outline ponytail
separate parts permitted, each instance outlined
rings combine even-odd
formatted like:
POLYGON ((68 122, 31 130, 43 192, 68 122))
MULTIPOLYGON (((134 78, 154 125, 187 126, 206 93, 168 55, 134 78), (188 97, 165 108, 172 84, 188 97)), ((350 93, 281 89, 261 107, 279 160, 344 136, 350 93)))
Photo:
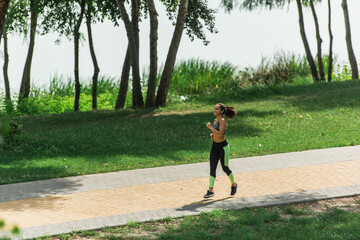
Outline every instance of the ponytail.
POLYGON ((236 116, 237 116, 237 112, 235 108, 226 106, 224 104, 220 103, 217 104, 220 106, 221 111, 224 111, 225 116, 226 116, 231 119, 232 118, 236 116))

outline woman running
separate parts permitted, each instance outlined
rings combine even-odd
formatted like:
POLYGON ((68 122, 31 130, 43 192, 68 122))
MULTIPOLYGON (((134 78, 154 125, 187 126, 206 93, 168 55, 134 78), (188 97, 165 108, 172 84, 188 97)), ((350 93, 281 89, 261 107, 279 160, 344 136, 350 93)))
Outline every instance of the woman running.
POLYGON ((205 125, 213 132, 209 135, 213 140, 213 142, 210 154, 210 168, 209 189, 204 197, 204 198, 208 198, 214 196, 215 194, 213 190, 216 176, 216 170, 219 159, 223 170, 228 176, 231 182, 231 196, 235 195, 237 189, 237 185, 234 181, 234 177, 232 172, 229 168, 229 146, 226 140, 227 121, 223 118, 223 114, 224 115, 231 119, 236 115, 236 110, 232 107, 228 107, 221 103, 217 103, 214 108, 214 114, 216 117, 212 126, 210 122, 205 125))

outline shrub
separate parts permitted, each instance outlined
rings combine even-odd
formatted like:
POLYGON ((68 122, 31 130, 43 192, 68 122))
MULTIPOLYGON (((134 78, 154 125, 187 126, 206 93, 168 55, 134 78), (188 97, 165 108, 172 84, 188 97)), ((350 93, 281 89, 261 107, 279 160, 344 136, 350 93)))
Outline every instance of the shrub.
POLYGON ((14 135, 20 133, 21 126, 18 124, 14 122, 13 122, 4 121, 0 122, 0 144, 4 143, 4 141, 9 141, 13 140, 14 135))

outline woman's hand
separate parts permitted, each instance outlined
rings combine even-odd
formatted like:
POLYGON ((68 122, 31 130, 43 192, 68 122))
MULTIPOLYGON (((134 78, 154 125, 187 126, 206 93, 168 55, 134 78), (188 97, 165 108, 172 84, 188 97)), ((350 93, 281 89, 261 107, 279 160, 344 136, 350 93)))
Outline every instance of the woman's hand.
POLYGON ((209 121, 206 125, 206 127, 210 129, 211 127, 211 123, 209 121))
POLYGON ((212 134, 211 132, 210 137, 213 138, 213 133, 212 134))

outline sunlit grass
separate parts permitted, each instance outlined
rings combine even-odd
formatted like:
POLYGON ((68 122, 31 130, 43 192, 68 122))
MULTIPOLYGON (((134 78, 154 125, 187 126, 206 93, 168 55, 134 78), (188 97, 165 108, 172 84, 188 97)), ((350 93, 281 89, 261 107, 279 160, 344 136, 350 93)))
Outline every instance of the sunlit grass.
POLYGON ((360 96, 360 82, 356 81, 300 85, 281 85, 242 90, 232 96, 216 94, 209 96, 191 98, 180 103, 172 103, 168 107, 159 109, 144 109, 134 110, 85 112, 15 117, 10 120, 22 126, 20 134, 16 134, 0 151, 0 184, 87 174, 106 172, 208 161, 209 150, 211 143, 208 130, 205 126, 206 122, 213 120, 212 108, 218 101, 234 107, 238 110, 238 117, 228 121, 227 139, 231 147, 231 158, 244 157, 334 147, 356 145, 360 144, 359 116, 360 96))
POLYGON ((300 240, 307 239, 313 240, 324 239, 332 240, 345 239, 354 240, 360 238, 360 232, 358 228, 360 221, 360 213, 331 208, 324 212, 318 213, 299 207, 280 206, 271 208, 248 208, 240 210, 214 210, 210 212, 203 212, 196 216, 187 216, 180 218, 169 218, 157 221, 151 221, 143 223, 132 222, 124 226, 105 228, 95 231, 83 231, 76 233, 64 234, 60 236, 38 238, 41 239, 63 239, 66 235, 66 239, 88 238, 105 239, 202 239, 262 239, 267 240, 290 239, 300 240))

